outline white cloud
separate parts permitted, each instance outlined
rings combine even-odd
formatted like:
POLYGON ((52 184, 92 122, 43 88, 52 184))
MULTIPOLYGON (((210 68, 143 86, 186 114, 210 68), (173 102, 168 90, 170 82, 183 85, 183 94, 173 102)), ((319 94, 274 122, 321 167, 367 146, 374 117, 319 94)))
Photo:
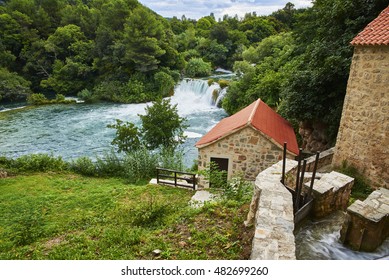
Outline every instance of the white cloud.
POLYGON ((294 4, 296 8, 306 7, 312 5, 311 0, 252 0, 139 0, 139 2, 165 17, 171 17, 176 16, 180 18, 183 14, 188 18, 198 19, 211 13, 214 13, 216 18, 220 18, 226 14, 233 16, 236 14, 241 17, 250 12, 255 12, 259 15, 267 15, 275 11, 284 7, 286 3, 290 2, 294 4))

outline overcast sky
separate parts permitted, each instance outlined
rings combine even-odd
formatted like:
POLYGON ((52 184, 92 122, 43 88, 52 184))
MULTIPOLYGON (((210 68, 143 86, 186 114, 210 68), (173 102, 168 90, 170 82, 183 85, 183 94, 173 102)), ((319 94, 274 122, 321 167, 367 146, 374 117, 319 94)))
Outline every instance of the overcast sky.
POLYGON ((138 0, 139 2, 165 17, 171 17, 176 16, 180 19, 183 14, 186 18, 197 19, 209 15, 213 12, 217 20, 227 14, 233 17, 236 13, 239 17, 243 17, 247 12, 255 12, 259 15, 267 15, 275 11, 284 7, 286 3, 290 2, 294 4, 296 8, 299 8, 311 6, 311 0, 232 0, 138 0))

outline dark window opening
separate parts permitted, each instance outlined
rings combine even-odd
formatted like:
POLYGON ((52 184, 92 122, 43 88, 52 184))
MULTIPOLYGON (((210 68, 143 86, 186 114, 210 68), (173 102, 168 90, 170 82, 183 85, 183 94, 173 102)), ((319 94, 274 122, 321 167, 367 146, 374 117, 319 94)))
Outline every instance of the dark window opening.
POLYGON ((221 188, 225 187, 227 183, 228 170, 229 160, 226 158, 219 158, 211 157, 210 162, 211 160, 210 181, 210 187, 221 188))

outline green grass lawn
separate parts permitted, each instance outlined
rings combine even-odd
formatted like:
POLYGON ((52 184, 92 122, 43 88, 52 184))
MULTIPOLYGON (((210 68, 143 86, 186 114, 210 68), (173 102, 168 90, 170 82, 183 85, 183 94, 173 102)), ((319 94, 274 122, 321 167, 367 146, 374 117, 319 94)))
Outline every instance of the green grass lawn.
POLYGON ((162 186, 126 184, 122 179, 108 179, 84 177, 70 173, 40 173, 29 175, 21 175, 0 179, 0 259, 65 259, 69 260, 82 259, 209 259, 245 259, 249 257, 251 245, 252 229, 244 229, 243 222, 246 218, 249 201, 240 202, 228 200, 208 204, 200 209, 192 209, 187 205, 194 191, 162 186), (156 256, 151 252, 157 248, 163 252, 156 256))

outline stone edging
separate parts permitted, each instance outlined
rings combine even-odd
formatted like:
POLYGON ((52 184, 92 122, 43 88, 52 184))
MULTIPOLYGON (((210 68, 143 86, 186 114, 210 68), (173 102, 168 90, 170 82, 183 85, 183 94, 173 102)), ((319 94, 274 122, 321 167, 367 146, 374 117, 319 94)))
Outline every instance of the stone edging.
MULTIPOLYGON (((252 243, 252 250, 250 259, 255 260, 296 260, 295 252, 294 221, 292 194, 281 184, 282 160, 258 174, 256 178, 254 190, 249 212, 245 224, 247 226, 255 225, 255 234, 252 243)), ((330 164, 332 160, 334 149, 330 149, 320 154, 318 168, 330 164)), ((286 174, 286 178, 293 180, 298 164, 296 161, 287 159, 285 168, 286 174)), ((310 171, 314 163, 315 155, 307 159, 307 170, 310 171)))

